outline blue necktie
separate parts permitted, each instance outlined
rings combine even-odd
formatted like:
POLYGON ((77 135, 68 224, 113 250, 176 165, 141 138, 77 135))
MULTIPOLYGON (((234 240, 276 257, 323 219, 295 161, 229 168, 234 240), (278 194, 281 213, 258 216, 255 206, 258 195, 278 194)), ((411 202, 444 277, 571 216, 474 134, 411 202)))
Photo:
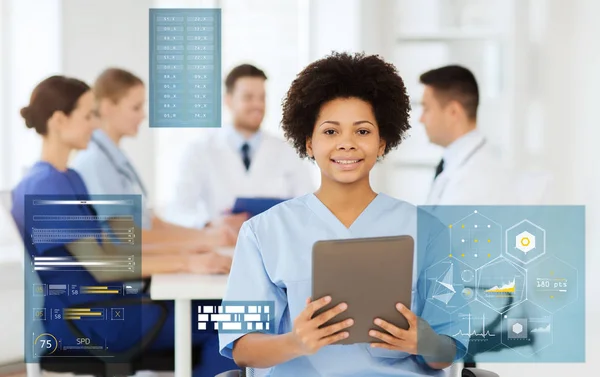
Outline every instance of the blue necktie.
POLYGON ((250 148, 248 143, 244 143, 241 148, 243 161, 246 170, 249 170, 250 165, 249 148, 250 148))

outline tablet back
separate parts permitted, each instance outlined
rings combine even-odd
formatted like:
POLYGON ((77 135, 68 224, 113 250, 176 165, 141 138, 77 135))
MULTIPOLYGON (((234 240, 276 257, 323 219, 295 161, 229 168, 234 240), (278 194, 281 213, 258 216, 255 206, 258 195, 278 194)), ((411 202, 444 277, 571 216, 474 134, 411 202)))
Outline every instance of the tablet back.
POLYGON ((335 344, 349 344, 375 342, 380 340, 369 335, 369 330, 373 329, 386 332, 373 323, 375 318, 381 318, 403 329, 408 329, 407 321, 394 306, 399 302, 410 308, 411 304, 413 272, 414 240, 411 236, 388 237, 321 241, 316 242, 313 247, 312 274, 312 299, 315 300, 328 295, 332 297, 331 303, 317 312, 315 316, 343 302, 348 303, 348 309, 325 324, 325 326, 350 318, 354 318, 354 325, 347 330, 351 336, 335 344))

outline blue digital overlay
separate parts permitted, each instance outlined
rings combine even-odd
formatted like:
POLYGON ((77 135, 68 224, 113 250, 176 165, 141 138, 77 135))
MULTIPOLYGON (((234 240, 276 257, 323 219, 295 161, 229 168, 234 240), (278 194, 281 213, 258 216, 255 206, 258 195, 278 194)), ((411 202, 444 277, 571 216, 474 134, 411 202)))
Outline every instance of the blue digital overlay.
POLYGON ((142 310, 144 305, 144 317, 149 311, 143 303, 141 272, 141 195, 117 195, 75 196, 25 195, 24 209, 25 229, 21 230, 24 237, 25 260, 24 271, 25 295, 25 360, 29 363, 39 363, 43 358, 45 363, 87 363, 91 358, 100 359, 107 363, 117 363, 126 361, 141 350, 143 336, 153 324, 151 315, 142 320, 142 310))
POLYGON ((578 206, 420 206, 419 210, 417 234, 418 269, 422 272, 419 289, 426 297, 428 310, 445 319, 455 339, 468 346, 463 360, 482 362, 585 362, 585 207, 578 206), (437 240, 432 239, 432 224, 439 220, 445 229, 436 233, 437 240))
POLYGON ((196 332, 211 331, 218 331, 219 333, 244 334, 254 332, 275 333, 274 321, 275 305, 273 301, 222 301, 217 305, 213 305, 209 303, 198 302, 193 316, 197 320, 194 329, 196 332))
POLYGON ((196 127, 200 128, 221 127, 221 9, 150 9, 150 68, 150 104, 149 119, 150 127, 196 127))

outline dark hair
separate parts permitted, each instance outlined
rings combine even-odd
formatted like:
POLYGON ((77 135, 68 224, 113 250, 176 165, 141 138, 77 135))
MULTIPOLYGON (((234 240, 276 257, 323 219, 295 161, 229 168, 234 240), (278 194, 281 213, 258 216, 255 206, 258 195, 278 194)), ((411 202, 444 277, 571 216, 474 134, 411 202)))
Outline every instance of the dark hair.
POLYGON ((139 85, 145 85, 139 77, 128 71, 118 68, 108 68, 99 75, 94 84, 94 91, 97 100, 101 100, 107 98, 116 103, 120 101, 127 93, 130 89, 139 85))
POLYGON ((283 101, 283 113, 282 126, 285 136, 293 145, 302 159, 307 156, 306 142, 312 135, 317 118, 324 103, 339 98, 357 98, 370 103, 379 127, 379 135, 386 143, 385 154, 399 145, 405 134, 410 128, 409 120, 410 104, 404 82, 393 65, 384 61, 379 56, 360 53, 352 54, 332 52, 332 54, 310 64, 297 75, 283 101))
POLYGON ((231 93, 238 79, 245 77, 257 77, 266 80, 267 78, 266 74, 261 70, 254 66, 249 64, 243 64, 236 67, 230 71, 226 78, 225 83, 227 93, 231 93))
POLYGON ((450 65, 424 72, 420 77, 420 82, 425 85, 431 86, 435 91, 437 98, 444 104, 452 100, 458 101, 464 109, 467 115, 470 119, 475 120, 477 116, 477 110, 479 102, 479 96, 478 85, 474 75, 471 71, 464 67, 456 65, 450 65))
POLYGON ((85 82, 76 79, 60 76, 52 76, 39 83, 33 91, 31 96, 29 105, 21 109, 20 114, 23 117, 28 128, 34 128, 39 135, 46 135, 47 131, 47 122, 57 110, 68 116, 75 108, 80 97, 91 89, 85 82))

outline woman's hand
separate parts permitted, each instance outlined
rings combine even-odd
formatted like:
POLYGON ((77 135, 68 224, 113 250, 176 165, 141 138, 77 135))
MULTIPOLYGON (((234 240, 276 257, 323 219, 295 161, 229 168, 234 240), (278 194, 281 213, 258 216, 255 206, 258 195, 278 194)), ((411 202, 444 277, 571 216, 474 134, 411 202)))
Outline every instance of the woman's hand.
POLYGON ((409 325, 408 330, 401 329, 379 318, 374 319, 375 326, 376 325, 387 331, 390 334, 375 330, 371 330, 369 334, 371 336, 381 340, 384 343, 371 343, 372 347, 382 348, 399 351, 406 352, 413 355, 416 355, 418 351, 418 317, 411 311, 402 304, 397 304, 396 309, 406 318, 409 325))
POLYGON ((379 318, 375 319, 374 323, 388 332, 389 334, 374 330, 371 330, 369 334, 374 337, 384 342, 382 343, 371 343, 372 347, 382 348, 405 352, 414 355, 421 355, 432 368, 438 369, 442 369, 452 364, 456 354, 456 345, 453 339, 447 336, 443 336, 436 333, 425 320, 416 315, 402 304, 397 304, 396 308, 407 320, 409 327, 407 330, 401 329, 379 318))
POLYGON ((232 257, 224 256, 215 252, 206 252, 201 254, 192 254, 187 256, 187 268, 188 272, 200 274, 227 274, 230 272, 232 261, 232 257))
POLYGON ((202 248, 210 250, 215 250, 221 247, 231 247, 235 246, 237 239, 237 234, 229 226, 223 225, 212 225, 214 226, 207 227, 201 230, 199 242, 202 248))
POLYGON ((210 227, 225 227, 229 229, 233 233, 236 238, 240 230, 243 223, 249 219, 249 213, 244 213, 232 214, 229 209, 222 215, 210 222, 210 227))
POLYGON ((331 297, 327 296, 311 302, 309 297, 306 301, 306 307, 298 316, 294 321, 293 329, 291 333, 293 340, 296 345, 299 357, 313 354, 323 347, 332 344, 349 336, 348 332, 340 332, 353 325, 354 321, 350 319, 321 328, 318 328, 347 309, 347 304, 342 303, 313 318, 315 312, 326 305, 331 301, 331 297))

